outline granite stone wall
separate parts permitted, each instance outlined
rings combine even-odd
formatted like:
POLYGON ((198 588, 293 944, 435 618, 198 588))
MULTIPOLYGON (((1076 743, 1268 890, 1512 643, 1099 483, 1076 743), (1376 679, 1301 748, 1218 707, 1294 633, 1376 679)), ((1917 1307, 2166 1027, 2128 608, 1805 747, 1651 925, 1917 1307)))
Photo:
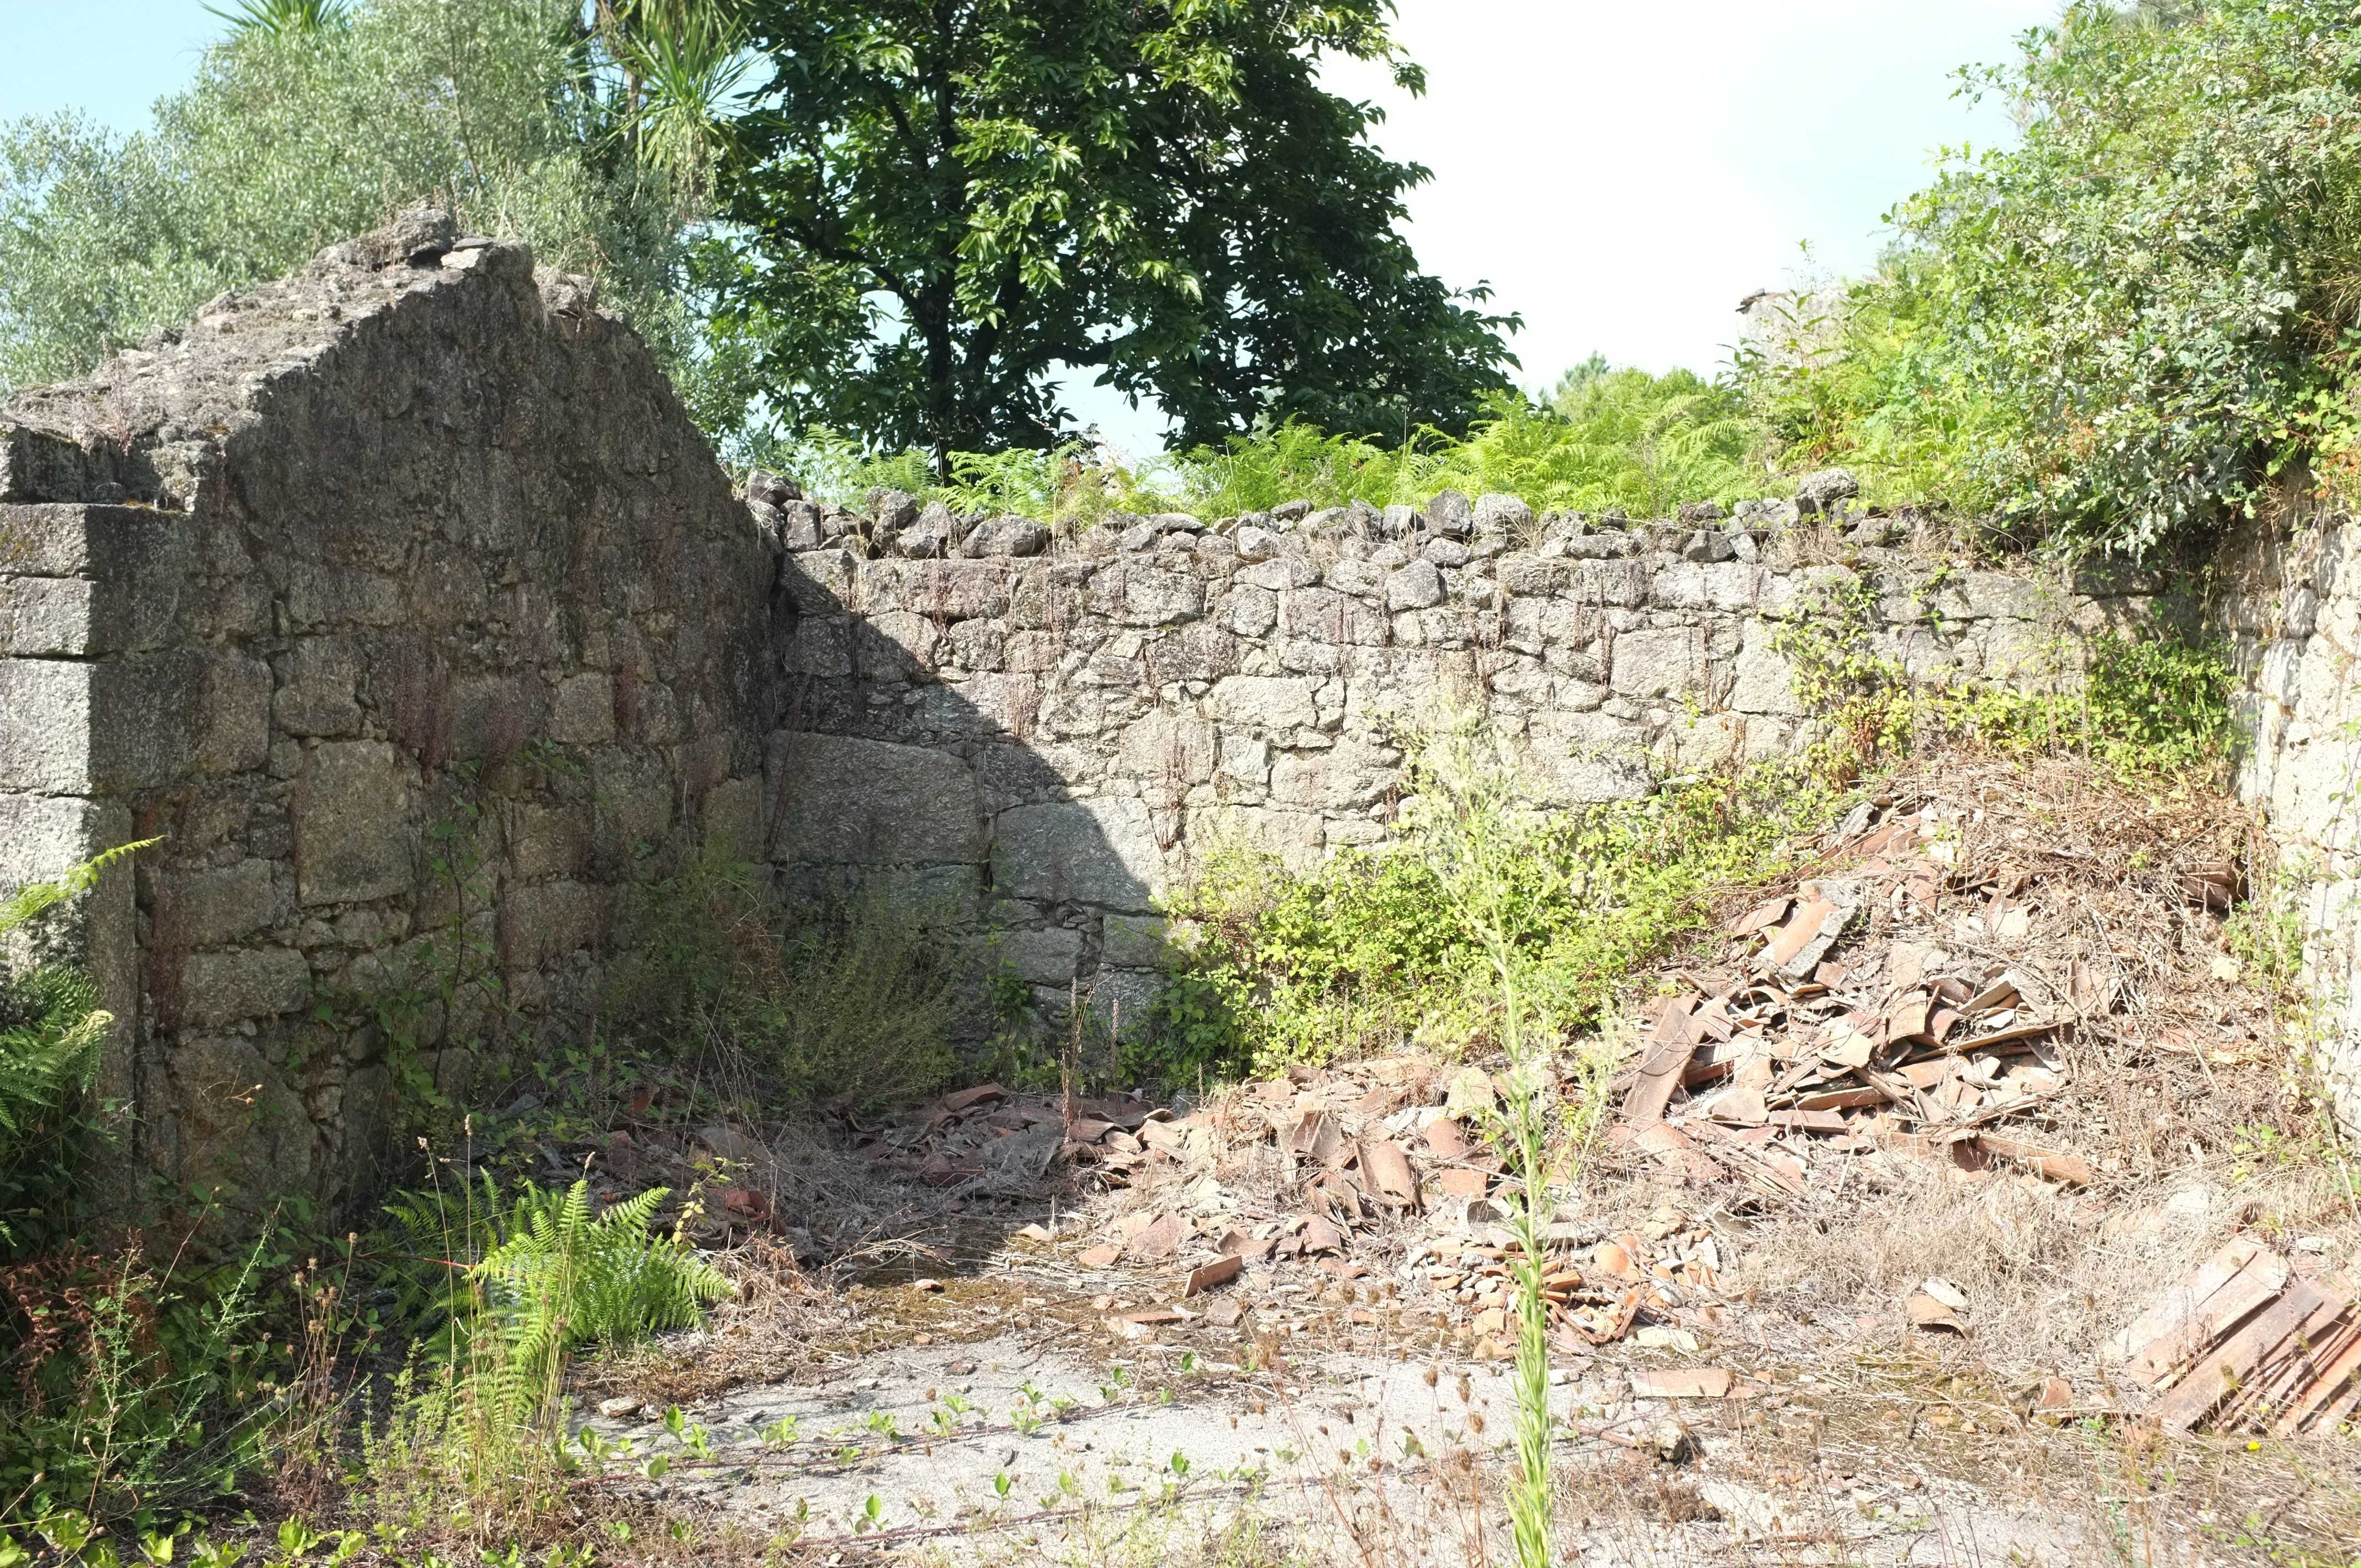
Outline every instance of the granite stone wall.
POLYGON ((790 885, 893 885, 926 917, 976 935, 1053 1010, 1079 985, 1104 1014, 1144 1017, 1165 948, 1159 898, 1225 847, 1257 850, 1305 870, 1343 847, 1378 842, 1401 799, 1404 731, 1471 708, 1517 742, 1543 800, 1561 806, 1640 796, 1667 777, 1793 751, 1813 737, 1779 633, 1801 616, 1867 628, 1871 651, 1922 678, 2040 683, 2068 677, 2081 634, 2144 618, 2155 584, 2127 577, 2094 595, 2027 573, 1959 571, 1883 538, 1891 524, 1841 516, 1804 530, 1786 502, 1656 524, 1532 514, 1512 498, 1443 495, 1424 506, 1218 519, 1123 517, 1064 535, 1009 520, 912 517, 908 499, 887 493, 855 510, 759 501, 795 536, 782 572, 796 620, 784 645, 785 732, 774 738, 771 771, 781 801, 771 852, 790 885))
POLYGON ((0 416, 0 883, 45 875, 130 838, 159 839, 55 937, 94 964, 117 1025, 104 1087, 125 1107, 127 1163, 255 1197, 304 1191, 335 1202, 368 1191, 391 1145, 396 1068, 431 1076, 465 1103, 491 1012, 507 1011, 527 1034, 590 1003, 623 890, 638 872, 717 833, 754 853, 763 835, 763 740, 774 722, 776 546, 750 518, 640 341, 574 280, 537 271, 524 247, 454 235, 446 218, 414 214, 397 228, 335 247, 287 281, 214 301, 192 324, 108 362, 88 380, 24 394, 0 416), (414 1062, 397 1062, 368 1014, 392 996, 413 1007, 414 1062))
POLYGON ((2353 1135, 2361 1136, 2361 814, 2355 808, 2361 771, 2361 521, 2292 506, 2275 520, 2248 526, 2230 538, 2216 562, 2214 618, 2230 635, 2239 674, 2238 726, 2244 746, 2238 783, 2242 795, 2265 806, 2287 873, 2286 895, 2298 900, 2305 930, 2308 988, 2317 1001, 2318 1063, 2339 1119, 2353 1135))

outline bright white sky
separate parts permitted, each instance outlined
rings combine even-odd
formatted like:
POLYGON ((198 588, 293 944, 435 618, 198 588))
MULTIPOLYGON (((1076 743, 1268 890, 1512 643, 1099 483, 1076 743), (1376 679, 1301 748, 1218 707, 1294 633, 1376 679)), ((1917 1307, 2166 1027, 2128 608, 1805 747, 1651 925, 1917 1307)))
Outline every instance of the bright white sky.
MULTIPOLYGON (((1950 95, 1957 66, 2007 59, 2023 30, 2055 19, 2059 0, 1400 0, 1399 38, 1429 72, 1428 96, 1407 101, 1375 71, 1336 71, 1332 85, 1390 108, 1378 140, 1391 155, 1430 166, 1435 179, 1411 196, 1411 235, 1423 265, 1456 285, 1489 279, 1497 309, 1522 313, 1527 327, 1512 343, 1536 390, 1595 350, 1620 364, 1710 370, 1724 360, 1742 295, 1792 281, 1805 266, 1839 273, 1865 267, 1879 247, 1881 214, 1921 182, 1938 146, 2005 139, 2012 127, 1997 104, 1974 108, 1950 95)), ((149 102, 188 79, 202 44, 221 29, 198 0, 0 0, 0 117, 72 106, 126 130, 143 123, 149 102)), ((1159 422, 1085 388, 1075 405, 1133 451, 1153 448, 1159 422)))

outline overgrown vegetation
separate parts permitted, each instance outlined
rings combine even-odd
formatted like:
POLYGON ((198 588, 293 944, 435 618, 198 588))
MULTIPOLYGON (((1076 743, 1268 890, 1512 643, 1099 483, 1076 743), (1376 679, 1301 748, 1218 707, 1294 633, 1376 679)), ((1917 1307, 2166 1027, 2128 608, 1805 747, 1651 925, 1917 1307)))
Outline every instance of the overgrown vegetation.
POLYGON ((2341 0, 2213 0, 2188 5, 2130 7, 2078 0, 2056 25, 2030 32, 2016 64, 1966 74, 1962 91, 2004 96, 2022 127, 2015 145, 1955 155, 1934 183, 1892 214, 1900 238, 1878 272, 1832 300, 1807 300, 1752 365, 1751 387, 1791 462, 1845 461, 1885 496, 2016 518, 2066 547, 2143 553, 2262 503, 2269 482, 2306 466, 2337 500, 2361 499, 2354 368, 2356 277, 2361 274, 2361 14, 2341 0))
POLYGON ((2224 641, 2167 620, 2006 651, 2007 678, 1961 679, 1943 671, 1917 678, 1878 642, 1874 621, 1877 587, 1863 578, 1850 591, 1827 596, 1775 632, 1771 647, 1790 662, 1796 694, 1821 717, 1825 733, 1811 763, 1831 776, 1850 778, 1883 759, 1955 742, 2013 753, 2078 754, 2098 761, 2126 779, 2216 783, 2226 767, 2234 730, 2230 699, 2237 685, 2224 641))
POLYGON ((1780 485, 1763 461, 1762 437, 1735 389, 1678 369, 1658 376, 1594 359, 1565 376, 1553 400, 1539 405, 1509 392, 1488 396, 1464 440, 1429 427, 1389 442, 1327 433, 1302 422, 1267 426, 1224 442, 1128 466, 1077 441, 1049 450, 952 454, 948 483, 936 483, 926 454, 877 455, 859 442, 824 429, 758 449, 761 459, 796 477, 813 496, 855 505, 873 488, 896 488, 970 512, 1012 511, 1052 521, 1082 524, 1115 511, 1186 510, 1212 520, 1266 510, 1293 499, 1322 505, 1424 506, 1439 489, 1513 494, 1533 508, 1646 517, 1666 516, 1686 500, 1733 501, 1775 492, 1780 485))
POLYGON ((0 1253, 11 1252, 51 1229, 56 1204, 69 1194, 60 1190, 58 1174, 73 1163, 70 1146, 85 1129, 76 1113, 94 1080, 112 1015, 97 1008, 95 992, 87 976, 68 965, 51 962, 11 963, 5 948, 28 941, 39 917, 93 889, 109 868, 148 845, 141 842, 108 851, 53 882, 27 884, 0 903, 0 1253))
POLYGON ((952 1068, 948 1042, 963 1001, 958 955, 927 940, 917 910, 892 908, 876 896, 812 904, 787 918, 769 893, 766 872, 710 850, 682 872, 649 883, 639 894, 627 961, 616 982, 614 1017, 641 1050, 713 1076, 724 1092, 742 1101, 791 1104, 838 1095, 864 1102, 918 1095, 943 1081, 952 1068))
MULTIPOLYGON (((1521 1030, 1550 1042, 1600 1018, 1636 968, 1706 917, 1708 892, 1775 873, 1787 863, 1801 836, 1824 820, 1837 797, 1795 770, 1764 767, 1682 780, 1642 798, 1561 811, 1501 814, 1492 828, 1500 840, 1488 864, 1502 884, 1480 930, 1455 906, 1446 822, 1406 810, 1390 845, 1337 855, 1313 874, 1291 873, 1263 856, 1221 855, 1177 903, 1176 914, 1200 925, 1200 938, 1166 997, 1158 1024, 1168 1051, 1185 1072, 1202 1064, 1267 1070, 1414 1045, 1450 1052, 1499 1048, 1508 1022, 1489 947, 1497 939, 1512 959, 1521 1030)), ((1412 765, 1413 796, 1422 802, 1433 789, 1424 738, 1412 765)))

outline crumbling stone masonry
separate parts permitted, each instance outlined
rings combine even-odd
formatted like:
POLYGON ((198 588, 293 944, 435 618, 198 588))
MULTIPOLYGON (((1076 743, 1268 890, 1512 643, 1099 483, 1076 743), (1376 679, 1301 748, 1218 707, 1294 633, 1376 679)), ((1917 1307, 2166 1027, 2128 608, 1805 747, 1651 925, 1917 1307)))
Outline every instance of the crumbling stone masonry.
POLYGON ((2286 885, 2278 892, 2297 901, 2306 939, 2306 981, 2319 1009, 2310 1025, 2316 1037, 2320 1067, 2340 1122, 2355 1135, 2361 1135, 2361 521, 2292 507, 2268 521, 2251 524, 2230 538, 2219 559, 2214 617, 2230 636, 2241 681, 2236 720, 2244 745, 2238 784, 2243 796, 2264 805, 2278 839, 2286 885))
POLYGON ((1792 508, 1697 509, 1679 525, 1534 516, 1506 496, 1237 519, 1122 518, 1065 536, 1030 519, 963 518, 887 493, 856 512, 816 504, 763 475, 738 497, 637 338, 577 280, 535 270, 526 252, 413 214, 394 228, 331 248, 291 280, 213 302, 190 326, 0 411, 0 883, 44 875, 133 836, 164 839, 92 898, 71 935, 119 1019, 107 1086, 128 1108, 134 1161, 179 1179, 357 1201, 390 1157, 397 1069, 415 1069, 469 1103, 487 992, 463 987, 456 1017, 430 1000, 398 1061, 381 1029, 319 1021, 322 1004, 422 990, 456 949, 529 1028, 566 1028, 596 1005, 627 888, 710 841, 774 868, 787 892, 866 891, 990 951, 1055 1008, 1077 986, 1104 1013, 1143 1016, 1166 948, 1159 899, 1224 845, 1261 849, 1299 866, 1382 836, 1401 788, 1400 727, 1471 704, 1521 743, 1545 798, 1565 805, 1643 794, 1666 775, 1785 751, 1810 735, 1776 633, 1825 604, 1856 606, 1884 652, 1916 673, 2048 681, 2073 631, 2137 619, 2147 584, 2074 598, 2019 574, 1947 572, 1852 532, 1850 566, 1798 561, 1792 508))
MULTIPOLYGON (((287 281, 214 302, 187 328, 111 360, 87 380, 23 395, 0 423, 0 883, 41 875, 133 836, 164 840, 103 891, 80 930, 119 1025, 104 1087, 131 1108, 131 1157, 184 1179, 342 1198, 366 1191, 388 1150, 392 1091, 384 1035, 313 1023, 321 1000, 422 984, 465 943, 506 977, 508 1001, 536 1016, 583 1005, 597 983, 593 955, 640 861, 715 832, 752 851, 760 841, 762 739, 775 722, 774 559, 640 341, 573 280, 536 272, 523 247, 455 236, 446 219, 423 218, 333 248, 287 281)), ((419 1064, 464 1096, 469 1062, 456 1050, 419 1064)), ((428 1017, 427 1045, 472 1037, 475 1020, 428 1017)))

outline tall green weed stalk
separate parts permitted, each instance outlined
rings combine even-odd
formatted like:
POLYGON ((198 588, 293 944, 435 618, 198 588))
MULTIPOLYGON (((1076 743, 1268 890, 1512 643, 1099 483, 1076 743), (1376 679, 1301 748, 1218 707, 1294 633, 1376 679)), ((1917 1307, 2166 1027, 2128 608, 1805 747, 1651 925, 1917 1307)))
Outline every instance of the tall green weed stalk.
MULTIPOLYGON (((1550 1152, 1552 1091, 1543 1076, 1543 1052, 1528 1026, 1525 976, 1532 961, 1520 943, 1523 903, 1535 890, 1531 873, 1517 863, 1532 807, 1497 740, 1467 723, 1431 741, 1420 769, 1425 848, 1445 903, 1481 954, 1498 996, 1499 1042, 1508 1060, 1499 1127, 1516 1180, 1506 1191, 1517 1252, 1511 1262, 1518 1326, 1514 1376, 1516 1468, 1507 1500, 1520 1568, 1550 1568, 1554 1489, 1543 1232, 1553 1206, 1550 1152)), ((1569 881, 1569 869, 1561 862, 1556 878, 1569 881)))

